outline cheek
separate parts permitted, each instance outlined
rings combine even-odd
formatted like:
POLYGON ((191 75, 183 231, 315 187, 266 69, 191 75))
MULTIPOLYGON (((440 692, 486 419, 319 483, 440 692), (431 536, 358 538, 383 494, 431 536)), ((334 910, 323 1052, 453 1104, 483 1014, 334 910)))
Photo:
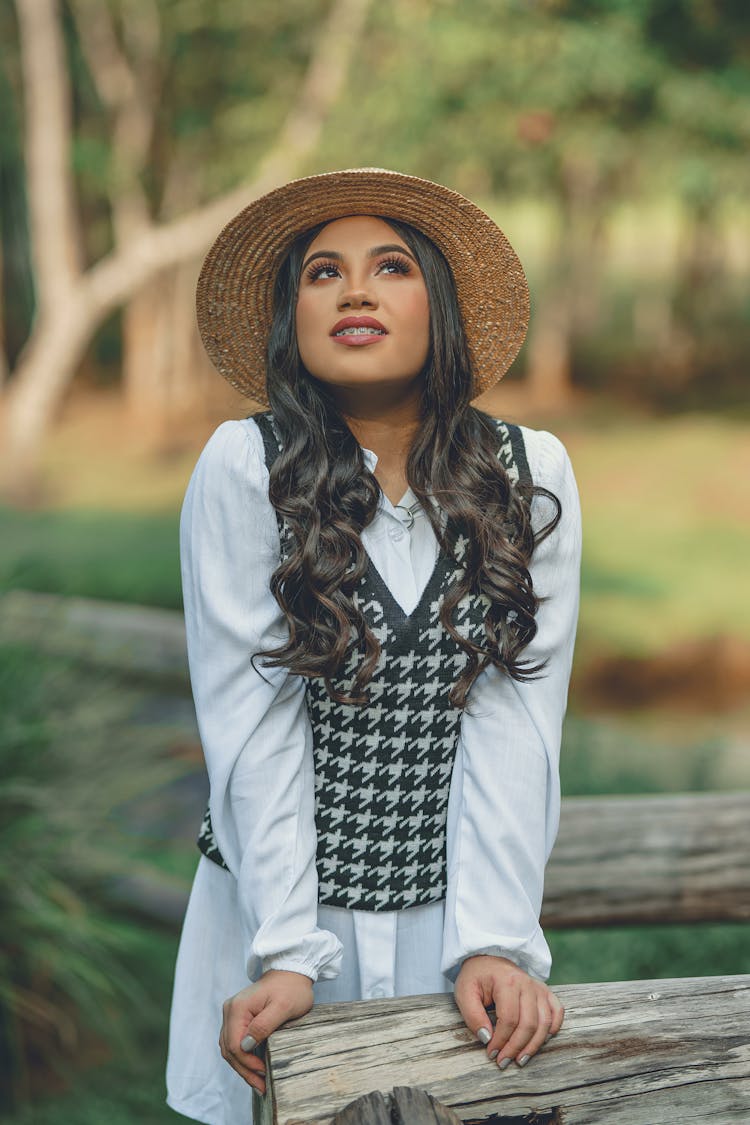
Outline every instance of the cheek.
POLYGON ((429 347, 430 325, 430 316, 429 301, 426 290, 420 288, 411 293, 405 305, 404 311, 415 332, 415 340, 426 352, 429 347))
POLYGON ((305 295, 301 295, 297 303, 295 317, 295 325, 298 347, 304 363, 304 354, 308 352, 313 342, 314 336, 314 330, 317 320, 313 303, 305 299, 305 295))

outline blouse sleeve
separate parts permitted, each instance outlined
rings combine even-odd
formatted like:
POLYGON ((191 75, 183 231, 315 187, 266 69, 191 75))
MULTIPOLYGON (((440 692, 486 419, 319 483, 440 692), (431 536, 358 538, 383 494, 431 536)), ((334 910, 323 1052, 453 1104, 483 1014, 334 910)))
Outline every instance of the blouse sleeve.
MULTIPOLYGON (((548 661, 538 679, 521 684, 490 665, 474 681, 463 716, 451 786, 447 832, 448 882, 443 942, 442 970, 454 981, 464 959, 475 954, 506 956, 532 975, 546 981, 551 967, 550 951, 539 923, 545 866, 557 834, 560 808, 559 753, 578 613, 581 545, 580 507, 573 471, 564 446, 550 433, 524 430, 532 478, 557 496, 563 509, 558 527, 535 549, 530 568, 535 593, 545 598, 537 614, 537 634, 522 654, 530 662, 548 661)), ((554 512, 550 500, 536 496, 532 503, 532 520, 537 530, 554 512)))
POLYGON ((180 551, 190 673, 197 718, 210 781, 210 808, 214 835, 229 870, 236 879, 248 977, 253 980, 267 969, 280 968, 302 972, 314 980, 334 978, 340 969, 342 946, 333 933, 317 928, 317 877, 315 865, 314 776, 311 729, 306 707, 304 679, 284 668, 265 668, 261 658, 251 663, 254 652, 279 645, 288 635, 285 618, 270 590, 269 581, 279 559, 279 539, 275 513, 268 497, 268 476, 259 429, 253 421, 223 423, 203 450, 189 484, 181 514, 180 551))

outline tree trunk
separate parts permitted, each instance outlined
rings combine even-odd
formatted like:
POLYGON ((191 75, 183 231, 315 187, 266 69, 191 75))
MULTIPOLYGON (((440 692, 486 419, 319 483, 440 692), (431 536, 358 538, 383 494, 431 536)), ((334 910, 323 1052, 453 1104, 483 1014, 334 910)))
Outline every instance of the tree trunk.
POLYGON ((324 122, 342 88, 371 0, 332 0, 298 96, 273 147, 260 162, 255 179, 171 222, 146 227, 82 274, 77 263, 78 227, 73 205, 70 152, 70 93, 63 53, 59 13, 55 0, 17 0, 24 66, 24 94, 27 116, 27 175, 39 310, 31 337, 7 388, 3 422, 6 430, 0 467, 0 490, 15 497, 32 492, 42 441, 79 361, 102 320, 166 270, 195 260, 207 250, 218 231, 242 206, 294 176, 300 164, 315 148, 324 122))
POLYGON ((70 295, 65 306, 59 306, 55 313, 39 324, 23 353, 5 398, 4 425, 6 432, 2 452, 2 477, 0 481, 4 494, 13 500, 22 501, 34 498, 38 491, 36 471, 40 446, 61 396, 84 353, 100 317, 98 308, 92 304, 79 292, 70 295))
POLYGON ((572 385, 572 366, 571 362, 572 340, 571 312, 569 294, 565 287, 549 287, 534 312, 527 352, 527 386, 532 404, 536 408, 555 410, 564 406, 569 399, 572 385))
POLYGON ((143 287, 126 306, 123 322, 123 383, 127 420, 155 442, 170 444, 170 434, 176 424, 200 412, 205 400, 208 362, 204 359, 194 315, 194 294, 198 271, 197 264, 190 262, 164 273, 143 287))
POLYGON ((553 410, 566 406, 573 392, 573 349, 576 338, 595 327, 599 314, 601 269, 599 264, 603 259, 603 211, 604 187, 597 165, 587 160, 569 158, 563 162, 560 174, 560 227, 548 268, 548 280, 537 309, 533 311, 528 351, 527 387, 534 405, 553 410))

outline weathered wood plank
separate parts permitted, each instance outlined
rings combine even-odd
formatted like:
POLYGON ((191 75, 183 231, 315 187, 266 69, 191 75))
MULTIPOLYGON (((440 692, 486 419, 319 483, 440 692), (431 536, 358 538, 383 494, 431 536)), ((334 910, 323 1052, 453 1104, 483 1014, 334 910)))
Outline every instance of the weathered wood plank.
POLYGON ((536 1112, 572 1125, 657 1125, 662 1121, 747 1122, 750 1118, 750 975, 559 986, 555 989, 567 1007, 563 1029, 523 1071, 513 1065, 501 1074, 463 1024, 450 996, 427 996, 322 1006, 272 1035, 269 1047, 277 1125, 330 1125, 335 1113, 366 1092, 389 1092, 394 1086, 415 1086, 425 1090, 465 1122, 484 1122, 492 1115, 527 1118, 536 1112))
POLYGON ((4 594, 0 600, 0 641, 29 644, 42 651, 64 655, 124 672, 159 678, 188 688, 189 680, 184 621, 181 612, 75 597, 66 597, 15 590, 4 594))
POLYGON ((546 873, 542 921, 548 927, 626 923, 675 922, 750 919, 750 793, 723 793, 658 796, 570 798, 563 801, 559 834, 546 873))
POLYGON ((461 1125, 460 1120, 451 1110, 435 1101, 426 1091, 412 1087, 395 1087, 392 1094, 393 1120, 395 1125, 461 1125))
POLYGON ((461 1125, 460 1119, 450 1110, 438 1104, 424 1090, 409 1088, 395 1088, 389 1096, 377 1091, 362 1096, 349 1104, 336 1114, 332 1125, 461 1125))

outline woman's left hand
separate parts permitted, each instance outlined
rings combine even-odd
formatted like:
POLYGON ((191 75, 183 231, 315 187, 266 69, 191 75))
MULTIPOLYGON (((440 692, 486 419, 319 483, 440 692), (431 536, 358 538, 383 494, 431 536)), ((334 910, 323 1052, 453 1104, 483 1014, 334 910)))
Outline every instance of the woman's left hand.
POLYGON ((564 1008, 557 996, 542 982, 531 977, 507 958, 479 954, 465 960, 459 972, 454 989, 456 1003, 469 1030, 486 1044, 487 1054, 503 1070, 514 1058, 521 1067, 542 1047, 548 1037, 557 1033, 563 1022, 564 1008), (485 1008, 494 1004, 497 1023, 494 1028, 485 1008), (483 1027, 486 1033, 477 1035, 483 1027))

